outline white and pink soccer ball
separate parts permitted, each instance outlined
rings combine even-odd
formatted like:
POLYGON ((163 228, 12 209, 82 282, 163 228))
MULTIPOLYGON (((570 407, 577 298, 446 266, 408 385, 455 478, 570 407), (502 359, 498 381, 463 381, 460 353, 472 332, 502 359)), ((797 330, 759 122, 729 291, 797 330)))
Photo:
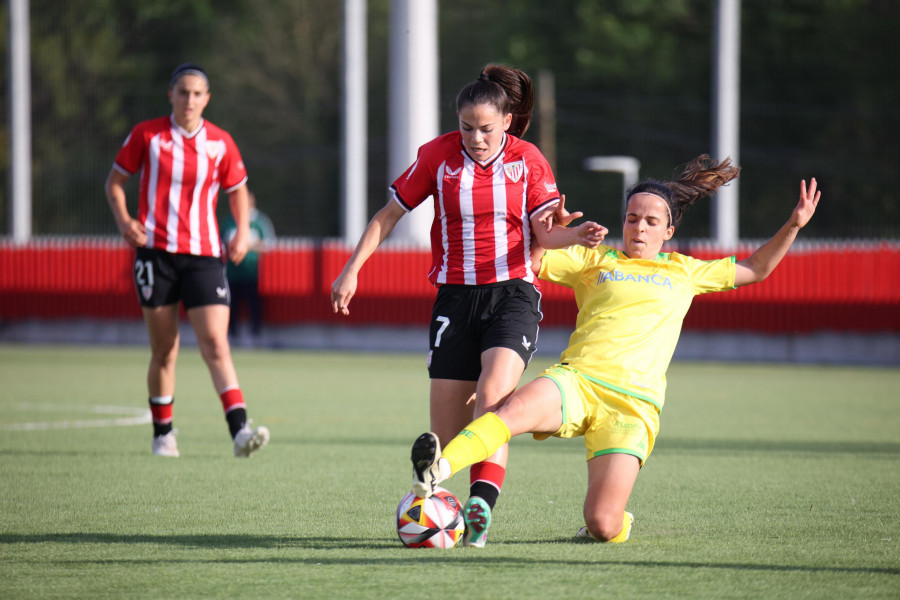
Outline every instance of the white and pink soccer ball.
POLYGON ((396 524, 398 536, 406 547, 445 548, 452 548, 462 536, 465 526, 460 504, 458 499, 446 489, 438 487, 430 498, 419 498, 411 492, 405 495, 398 506, 396 513, 396 524))

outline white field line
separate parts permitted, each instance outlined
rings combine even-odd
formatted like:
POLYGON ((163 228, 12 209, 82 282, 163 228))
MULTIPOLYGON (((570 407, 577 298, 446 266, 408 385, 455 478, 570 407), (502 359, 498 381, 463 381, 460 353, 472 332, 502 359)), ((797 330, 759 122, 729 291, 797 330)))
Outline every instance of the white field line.
POLYGON ((23 423, 0 424, 0 430, 9 431, 32 431, 56 429, 85 428, 140 425, 150 423, 152 419, 149 409, 144 408, 126 407, 102 405, 96 405, 88 407, 73 405, 45 403, 20 403, 15 406, 22 410, 45 412, 88 412, 96 414, 129 415, 116 418, 51 421, 46 421, 23 423))

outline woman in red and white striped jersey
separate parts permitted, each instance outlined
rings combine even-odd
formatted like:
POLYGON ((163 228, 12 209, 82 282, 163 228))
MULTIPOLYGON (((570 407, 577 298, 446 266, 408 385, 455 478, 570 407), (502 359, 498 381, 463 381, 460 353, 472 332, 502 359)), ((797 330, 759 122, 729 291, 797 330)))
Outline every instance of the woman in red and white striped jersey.
MULTIPOLYGON (((332 286, 331 300, 334 313, 349 314, 349 304, 356 291, 359 270, 402 217, 432 196, 436 215, 431 228, 432 265, 427 278, 439 288, 432 314, 428 363, 430 379, 430 418, 432 430, 443 440, 458 433, 470 418, 494 409, 513 392, 536 347, 540 317, 540 298, 531 269, 532 235, 547 249, 579 244, 594 248, 607 231, 593 222, 571 228, 553 227, 553 214, 562 204, 553 172, 538 148, 520 138, 529 127, 534 101, 534 85, 525 72, 499 65, 488 65, 476 80, 465 86, 457 96, 458 130, 441 136, 420 147, 417 159, 391 186, 392 197, 368 224, 357 247, 332 286)), ((491 513, 504 479, 508 453, 505 446, 487 460, 472 467, 470 497, 463 512, 468 526, 464 544, 483 547, 491 513)))
POLYGON ((106 183, 106 195, 120 233, 136 250, 134 281, 150 338, 151 356, 148 372, 149 401, 154 425, 152 449, 157 456, 179 456, 172 421, 176 361, 179 347, 178 302, 183 303, 224 410, 236 456, 247 456, 267 443, 270 434, 264 426, 251 430, 246 414, 246 406, 230 353, 228 334, 230 296, 215 212, 220 188, 227 194, 238 231, 227 247, 227 255, 238 264, 247 253, 249 236, 247 174, 237 146, 229 134, 201 117, 210 99, 208 74, 201 66, 188 62, 174 69, 168 92, 173 114, 139 123, 134 127, 118 153, 106 183), (126 206, 125 182, 140 170, 138 217, 132 218, 126 206))

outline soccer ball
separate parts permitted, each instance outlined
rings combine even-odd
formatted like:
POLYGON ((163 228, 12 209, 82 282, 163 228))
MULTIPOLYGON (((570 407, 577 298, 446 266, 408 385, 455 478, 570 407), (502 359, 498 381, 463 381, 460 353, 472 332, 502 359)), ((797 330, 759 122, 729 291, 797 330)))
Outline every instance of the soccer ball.
POLYGON ((419 498, 411 492, 405 495, 398 506, 396 513, 396 524, 398 536, 403 544, 408 547, 443 548, 452 548, 462 536, 465 526, 459 500, 449 491, 440 487, 436 487, 433 495, 428 498, 419 498))

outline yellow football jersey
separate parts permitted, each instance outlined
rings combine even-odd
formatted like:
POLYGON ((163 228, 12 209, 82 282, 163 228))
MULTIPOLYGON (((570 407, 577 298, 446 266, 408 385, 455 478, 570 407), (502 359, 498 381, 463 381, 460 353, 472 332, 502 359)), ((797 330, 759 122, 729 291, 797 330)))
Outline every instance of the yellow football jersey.
POLYGON ((658 253, 656 260, 630 259, 623 252, 607 246, 590 249, 574 246, 566 249, 546 251, 542 261, 539 278, 573 288, 579 311, 575 329, 559 361, 600 384, 652 403, 661 409, 664 403, 666 383, 665 375, 679 337, 683 320, 695 295, 735 288, 735 256, 707 262, 676 253, 658 253))

